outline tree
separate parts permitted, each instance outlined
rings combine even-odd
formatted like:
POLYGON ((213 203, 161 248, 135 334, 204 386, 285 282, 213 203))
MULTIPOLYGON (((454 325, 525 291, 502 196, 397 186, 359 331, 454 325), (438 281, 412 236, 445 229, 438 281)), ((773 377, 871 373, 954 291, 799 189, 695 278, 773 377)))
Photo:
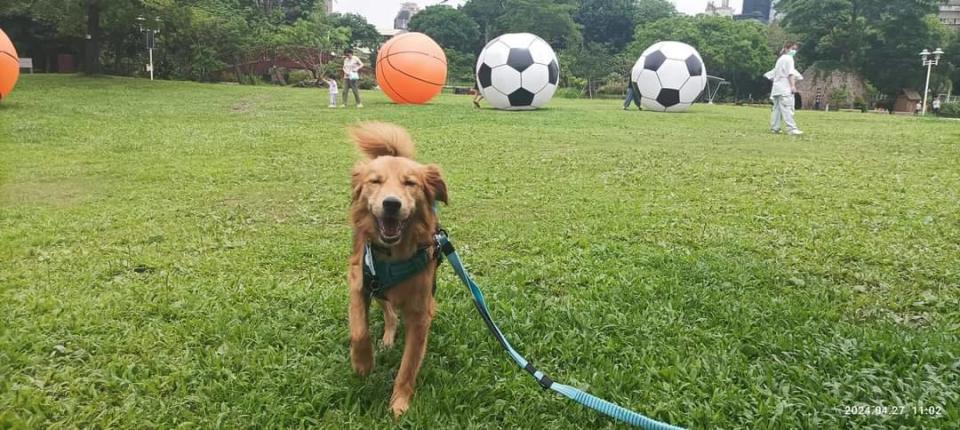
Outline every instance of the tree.
POLYGON ((289 26, 281 27, 276 38, 276 51, 310 72, 314 79, 318 80, 325 74, 328 56, 331 51, 345 47, 350 39, 350 29, 346 27, 337 27, 331 24, 323 13, 317 12, 308 19, 302 19, 289 26))
POLYGON ((484 45, 485 44, 496 35, 496 25, 497 21, 504 12, 504 4, 505 0, 469 0, 462 6, 462 11, 470 17, 479 25, 483 38, 484 45))
POLYGON ((572 15, 576 10, 576 0, 503 0, 504 12, 497 20, 497 29, 503 33, 529 32, 538 35, 549 43, 556 49, 576 46, 581 43, 582 37, 579 26, 573 19, 572 15))
POLYGON ((74 46, 81 52, 81 70, 87 73, 99 73, 101 69, 101 57, 104 39, 114 37, 118 31, 128 35, 135 31, 133 17, 144 10, 138 1, 130 0, 85 0, 70 2, 55 0, 7 0, 0 8, 0 15, 16 15, 29 18, 39 24, 50 26, 56 29, 57 38, 74 46))
POLYGON ((462 9, 469 16, 479 25, 486 43, 497 34, 517 32, 527 32, 536 34, 548 42, 556 49, 578 45, 582 39, 580 27, 573 19, 573 13, 577 11, 579 0, 468 0, 462 9))
POLYGON ((602 83, 602 79, 610 75, 611 71, 611 67, 612 49, 607 45, 594 42, 592 43, 586 43, 581 46, 570 48, 561 52, 561 62, 568 66, 568 71, 575 76, 584 80, 586 85, 586 90, 588 97, 593 98, 595 92, 598 85, 602 83))
POLYGON ((781 21, 773 21, 766 27, 767 43, 768 49, 772 52, 779 53, 787 42, 792 41, 797 41, 798 37, 784 29, 780 22, 781 21))
POLYGON ((949 84, 949 88, 953 93, 957 93, 960 88, 960 33, 954 32, 950 41, 943 48, 945 51, 944 61, 945 59, 945 66, 943 72, 947 77, 949 84))
POLYGON ((583 38, 586 43, 608 44, 618 51, 631 41, 636 23, 637 13, 637 3, 633 0, 583 0, 574 16, 575 21, 583 26, 583 38))
POLYGON ((482 46, 479 26, 465 13, 461 10, 440 5, 428 7, 416 14, 410 21, 408 26, 408 30, 424 33, 432 38, 445 49, 452 49, 467 54, 476 52, 482 46))
POLYGON ((444 49, 447 60, 447 66, 448 70, 447 77, 448 82, 457 83, 472 83, 475 78, 474 68, 476 63, 476 56, 471 53, 465 53, 451 49, 444 49))
POLYGON ((699 51, 710 74, 723 77, 730 82, 738 98, 754 94, 761 82, 762 73, 770 69, 776 58, 773 52, 768 50, 764 25, 754 21, 738 21, 722 17, 697 16, 699 17, 677 16, 656 21, 648 25, 638 25, 634 41, 629 50, 636 58, 648 47, 657 41, 674 40, 689 44, 699 51))
POLYGON ((892 95, 902 88, 919 86, 922 75, 916 54, 922 49, 943 43, 946 36, 941 29, 942 25, 929 17, 937 12, 938 0, 779 0, 777 9, 785 14, 784 23, 786 29, 799 35, 802 43, 800 53, 802 58, 818 61, 832 61, 861 73, 882 92, 892 95))
POLYGON ((640 0, 636 2, 635 13, 636 15, 634 20, 636 25, 646 25, 662 19, 673 17, 678 15, 675 6, 669 0, 640 0))
MULTIPOLYGON (((378 48, 382 37, 375 27, 366 20, 363 16, 356 14, 349 13, 347 14, 334 14, 329 16, 329 23, 335 27, 343 27, 349 29, 349 46, 356 48, 364 48, 374 50, 378 48)), ((322 10, 316 13, 323 14, 322 10)))

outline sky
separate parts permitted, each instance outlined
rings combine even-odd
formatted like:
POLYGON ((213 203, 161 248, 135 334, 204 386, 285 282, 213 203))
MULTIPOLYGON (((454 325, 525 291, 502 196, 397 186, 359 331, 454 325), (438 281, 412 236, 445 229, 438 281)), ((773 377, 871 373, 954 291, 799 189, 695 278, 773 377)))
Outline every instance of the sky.
MULTIPOLYGON (((356 13, 365 16, 367 20, 379 28, 392 28, 394 18, 401 5, 405 0, 335 0, 334 11, 356 13)), ((676 6, 679 11, 689 14, 696 14, 704 11, 708 0, 671 0, 676 6)), ((412 0, 422 8, 431 5, 440 3, 440 0, 412 0)), ((730 3, 736 12, 739 12, 742 5, 742 0, 731 0, 730 3)), ((449 0, 450 4, 457 5, 462 4, 465 0, 449 0)), ((722 0, 715 0, 716 4, 720 4, 722 0)))

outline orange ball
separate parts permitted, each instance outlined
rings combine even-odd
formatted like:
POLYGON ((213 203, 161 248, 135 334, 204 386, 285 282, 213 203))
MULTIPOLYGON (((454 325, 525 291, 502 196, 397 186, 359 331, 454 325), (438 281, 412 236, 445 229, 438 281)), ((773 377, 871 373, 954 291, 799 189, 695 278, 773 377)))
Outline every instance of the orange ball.
POLYGON ((19 60, 18 55, 13 44, 6 34, 0 28, 0 101, 4 98, 11 92, 19 77, 19 60))
POLYGON ((430 37, 422 33, 412 32, 395 36, 381 46, 377 56, 376 71, 377 80, 382 90, 390 99, 399 104, 420 104, 425 103, 441 92, 446 81, 447 69, 447 61, 443 49, 430 37))

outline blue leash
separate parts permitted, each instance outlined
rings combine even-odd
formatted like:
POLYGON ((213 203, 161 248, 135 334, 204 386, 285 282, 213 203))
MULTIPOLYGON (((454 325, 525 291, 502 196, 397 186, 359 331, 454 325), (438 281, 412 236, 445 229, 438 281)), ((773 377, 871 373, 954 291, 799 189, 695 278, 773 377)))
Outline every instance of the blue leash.
POLYGON ((616 419, 647 430, 683 430, 682 428, 654 420, 570 386, 558 383, 537 369, 513 348, 491 317, 481 290, 468 274, 460 258, 445 232, 441 230, 435 237, 439 247, 460 279, 469 289, 473 296, 475 304, 482 318, 493 335, 514 361, 523 369, 530 373, 544 389, 551 389, 587 407, 591 408, 616 419))

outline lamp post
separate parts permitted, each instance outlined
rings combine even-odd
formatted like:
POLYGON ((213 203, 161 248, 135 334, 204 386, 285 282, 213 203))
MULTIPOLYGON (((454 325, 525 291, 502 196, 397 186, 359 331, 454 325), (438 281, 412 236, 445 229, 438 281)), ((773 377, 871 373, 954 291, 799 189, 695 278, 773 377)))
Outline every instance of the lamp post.
POLYGON ((161 21, 159 17, 155 17, 154 21, 156 24, 156 29, 145 26, 147 19, 142 16, 138 16, 136 19, 138 27, 141 33, 146 33, 146 46, 148 51, 149 61, 148 65, 146 67, 150 74, 150 81, 154 80, 154 69, 153 56, 152 52, 155 47, 155 35, 160 33, 159 25, 161 21))
POLYGON ((920 53, 922 60, 922 64, 927 67, 926 81, 921 115, 925 115, 927 107, 927 99, 932 66, 938 65, 941 57, 944 52, 939 47, 935 51, 931 52, 925 49, 920 53), (931 54, 935 57, 930 58, 931 54))

